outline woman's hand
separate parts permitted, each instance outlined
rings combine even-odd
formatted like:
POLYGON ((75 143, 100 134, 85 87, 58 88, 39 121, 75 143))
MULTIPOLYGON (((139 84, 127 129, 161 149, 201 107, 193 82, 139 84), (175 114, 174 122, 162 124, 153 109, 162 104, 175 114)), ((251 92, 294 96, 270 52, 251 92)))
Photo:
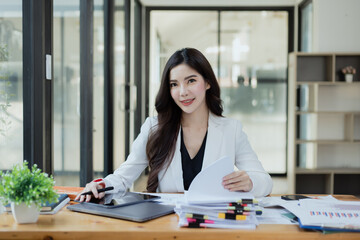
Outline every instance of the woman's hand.
POLYGON ((230 191, 242 191, 247 192, 253 189, 253 184, 248 174, 244 171, 234 171, 234 172, 224 177, 223 178, 222 184, 226 190, 227 189, 230 191))
POLYGON ((93 196, 96 198, 100 199, 104 197, 105 196, 105 192, 98 193, 97 189, 105 188, 105 183, 102 181, 95 180, 87 184, 86 185, 83 191, 79 194, 77 196, 74 201, 78 201, 83 202, 84 200, 87 202, 89 202, 93 196), (85 196, 86 195, 81 195, 82 193, 90 191, 93 193, 85 196))

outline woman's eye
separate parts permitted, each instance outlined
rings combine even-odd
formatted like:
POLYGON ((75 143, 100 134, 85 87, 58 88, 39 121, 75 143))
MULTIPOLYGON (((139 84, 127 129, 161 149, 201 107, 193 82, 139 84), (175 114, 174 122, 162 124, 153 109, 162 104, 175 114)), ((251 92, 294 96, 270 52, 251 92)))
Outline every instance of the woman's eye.
POLYGON ((170 83, 170 88, 176 87, 178 85, 175 83, 170 83))
POLYGON ((189 79, 188 83, 192 83, 197 81, 194 79, 189 79))

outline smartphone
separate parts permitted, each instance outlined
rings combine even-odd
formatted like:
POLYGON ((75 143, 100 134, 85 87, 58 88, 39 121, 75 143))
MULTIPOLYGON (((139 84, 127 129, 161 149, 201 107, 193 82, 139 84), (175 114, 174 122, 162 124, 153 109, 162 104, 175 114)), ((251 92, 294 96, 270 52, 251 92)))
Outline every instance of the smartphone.
POLYGON ((129 205, 135 204, 148 201, 152 201, 160 198, 159 196, 155 196, 148 194, 144 194, 129 192, 127 192, 124 196, 121 192, 121 194, 109 194, 105 195, 105 197, 101 199, 92 198, 87 204, 91 204, 100 205, 103 207, 110 208, 114 208, 129 205))
POLYGON ((311 198, 304 195, 294 194, 292 195, 283 195, 282 194, 281 199, 286 200, 296 200, 309 198, 311 198))

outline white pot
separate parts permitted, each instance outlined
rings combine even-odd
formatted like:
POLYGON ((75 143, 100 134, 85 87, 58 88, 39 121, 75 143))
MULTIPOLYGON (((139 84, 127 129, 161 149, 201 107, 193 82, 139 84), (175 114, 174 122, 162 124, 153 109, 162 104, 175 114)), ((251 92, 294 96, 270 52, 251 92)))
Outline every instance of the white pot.
POLYGON ((345 74, 345 80, 348 84, 349 83, 353 82, 353 76, 355 75, 351 74, 345 74))
POLYGON ((4 207, 1 201, 0 204, 0 213, 1 215, 4 211, 4 207))
POLYGON ((18 205, 14 204, 16 203, 11 203, 11 207, 12 213, 14 217, 16 222, 19 224, 29 223, 33 223, 37 222, 39 215, 39 211, 35 204, 33 203, 29 208, 25 203, 21 203, 18 205))

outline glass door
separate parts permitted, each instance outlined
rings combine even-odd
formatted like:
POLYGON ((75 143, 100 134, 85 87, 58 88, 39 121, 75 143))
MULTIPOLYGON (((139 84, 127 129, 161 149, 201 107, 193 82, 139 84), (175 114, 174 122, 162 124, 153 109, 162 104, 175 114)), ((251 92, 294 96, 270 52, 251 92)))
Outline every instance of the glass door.
POLYGON ((6 1, 0 0, 0 154, 1 158, 0 165, 0 170, 9 170, 13 165, 23 161, 23 55, 22 48, 23 50, 22 1, 20 0, 6 1))
POLYGON ((157 11, 151 11, 150 20, 150 61, 149 108, 149 115, 152 116, 156 113, 154 107, 156 95, 160 84, 161 75, 167 60, 175 51, 185 47, 191 47, 196 48, 202 52, 209 61, 216 75, 218 66, 218 40, 217 36, 218 22, 218 11, 157 11))
POLYGON ((222 11, 220 17, 220 67, 219 80, 224 108, 224 116, 241 120, 250 142, 266 170, 271 173, 281 174, 286 173, 286 142, 287 120, 287 66, 288 44, 288 13, 284 11, 222 11))
POLYGON ((241 121, 253 147, 265 169, 272 174, 286 174, 286 142, 287 120, 287 63, 289 31, 289 11, 253 10, 249 11, 243 10, 179 10, 150 10, 149 51, 149 116, 155 115, 154 102, 159 86, 161 74, 168 57, 177 50, 184 47, 194 47, 201 51, 209 60, 220 84, 225 116, 231 118, 237 119, 241 121))
POLYGON ((57 185, 75 186, 79 186, 80 182, 79 174, 80 172, 80 0, 70 1, 54 0, 53 5, 53 34, 54 80, 54 118, 54 177, 57 185))

